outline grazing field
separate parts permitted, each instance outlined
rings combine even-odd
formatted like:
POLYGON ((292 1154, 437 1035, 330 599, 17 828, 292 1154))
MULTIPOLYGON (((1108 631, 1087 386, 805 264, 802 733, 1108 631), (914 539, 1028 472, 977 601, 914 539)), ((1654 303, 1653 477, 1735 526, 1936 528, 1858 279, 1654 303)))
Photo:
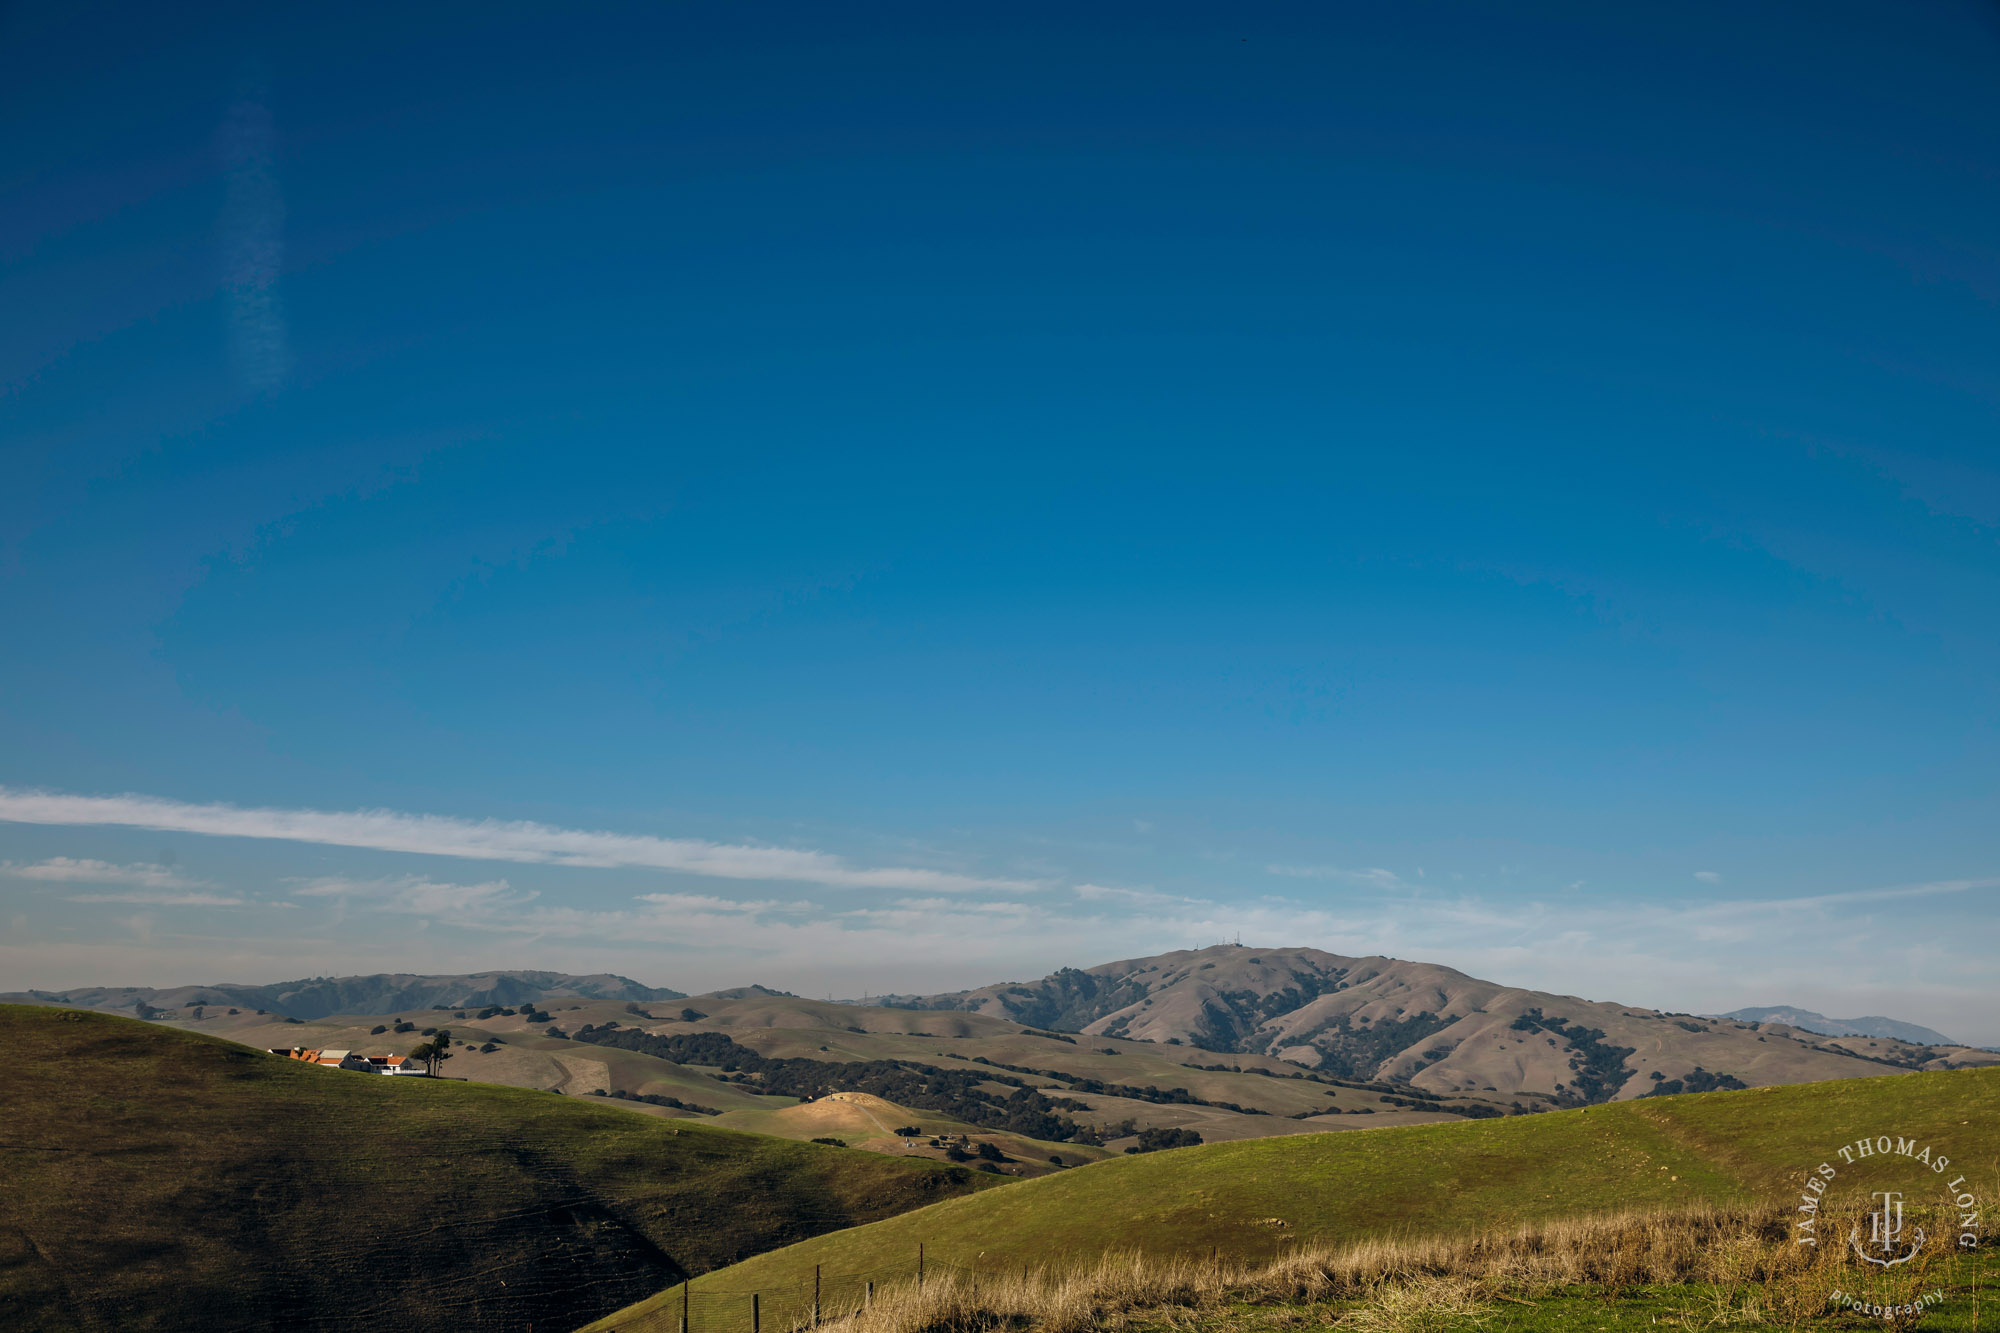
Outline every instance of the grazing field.
MULTIPOLYGON (((1357 1333, 1620 1333, 1659 1329, 1867 1327, 1973 1333, 2000 1314, 2000 1266, 1989 1246, 1962 1255, 1949 1245, 1936 1247, 1906 1268, 1885 1271, 1862 1264, 1843 1245, 1811 1250, 1793 1243, 1788 1209, 1695 1209, 1620 1214, 1419 1240, 1382 1239, 1298 1248, 1266 1262, 1212 1255, 1149 1256, 1118 1252, 1032 1270, 934 1268, 923 1282, 901 1281, 861 1293, 829 1285, 818 1326, 840 1333, 937 1333, 941 1330, 1013 1329, 1049 1333, 1118 1329, 1142 1333, 1280 1333, 1329 1326, 1357 1333), (1856 1311, 1851 1305, 1902 1311, 1892 1318, 1856 1311)), ((749 1333, 746 1303, 704 1295, 688 1306, 693 1333, 749 1333)), ((762 1327, 786 1331, 812 1319, 810 1307, 767 1299, 762 1327)), ((659 1323, 630 1313, 593 1325, 587 1333, 636 1333, 659 1323)))
POLYGON ((88 1011, 0 1005, 0 1326, 32 1330, 313 1328, 498 1330, 571 1325, 673 1282, 772 1247, 1000 1183, 980 1173, 647 1117, 551 1093, 443 1080, 397 1079, 312 1067, 220 1040, 88 1011))
MULTIPOLYGON (((920 1242, 929 1263, 997 1274, 1129 1253, 1158 1258, 1208 1254, 1233 1262, 1267 1262, 1298 1246, 1339 1245, 1380 1237, 1455 1235, 1633 1210, 1746 1209, 1782 1203, 1806 1171, 1858 1136, 1891 1130, 1936 1144, 1989 1193, 1999 1172, 1992 1126, 2000 1122, 2000 1069, 1927 1073, 1642 1100, 1536 1116, 1230 1143, 1115 1159, 789 1246, 695 1281, 693 1291, 798 1291, 815 1273, 874 1273, 886 1281, 912 1270, 920 1242)), ((668 1309, 670 1292, 604 1323, 606 1328, 668 1328, 641 1317, 668 1309)))

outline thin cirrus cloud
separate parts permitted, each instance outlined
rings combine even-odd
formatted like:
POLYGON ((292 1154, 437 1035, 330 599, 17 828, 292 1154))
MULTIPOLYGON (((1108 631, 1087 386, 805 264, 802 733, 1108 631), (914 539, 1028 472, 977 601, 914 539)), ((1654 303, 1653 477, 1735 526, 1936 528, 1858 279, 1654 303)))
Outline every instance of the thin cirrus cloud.
POLYGON ((0 875, 42 883, 116 886, 107 891, 76 892, 64 894, 65 901, 82 904, 114 904, 189 907, 229 907, 245 905, 246 900, 238 896, 208 892, 213 886, 206 881, 183 877, 167 866, 150 863, 119 864, 87 858, 55 857, 28 864, 7 863, 0 866, 0 875))
POLYGON ((372 901, 388 910, 422 916, 438 916, 476 914, 525 906, 537 896, 533 891, 514 891, 505 879, 469 884, 442 883, 419 875, 370 880, 329 877, 298 882, 292 893, 294 897, 347 899, 354 898, 372 901))
POLYGON ((1101 885, 1093 883, 1078 883, 1072 891, 1077 899, 1087 902, 1157 907, 1191 905, 1204 901, 1184 896, 1164 893, 1147 888, 1131 888, 1101 885))
POLYGON ((1350 868, 1319 866, 1272 864, 1265 867, 1266 873, 1287 878, 1324 879, 1367 885, 1388 889, 1409 888, 1408 882, 1391 871, 1380 867, 1350 868))
POLYGON ((831 887, 949 893, 1037 890, 1046 886, 1036 881, 988 878, 914 867, 856 867, 821 851, 560 828, 528 821, 473 820, 381 810, 335 812, 197 804, 139 795, 89 796, 0 788, 0 821, 65 826, 117 826, 225 837, 268 839, 470 859, 595 868, 639 868, 734 880, 807 882, 831 887))
POLYGON ((91 904, 109 903, 160 906, 209 907, 230 907, 246 905, 246 900, 240 897, 202 892, 176 892, 137 890, 133 891, 102 893, 84 893, 65 895, 68 902, 91 904))
MULTIPOLYGON (((207 882, 183 877, 167 866, 149 863, 118 864, 86 858, 52 857, 39 862, 24 864, 7 863, 0 866, 0 872, 10 877, 45 882, 124 885, 147 890, 191 889, 212 887, 207 882)), ((77 901, 110 900, 78 897, 77 901)))

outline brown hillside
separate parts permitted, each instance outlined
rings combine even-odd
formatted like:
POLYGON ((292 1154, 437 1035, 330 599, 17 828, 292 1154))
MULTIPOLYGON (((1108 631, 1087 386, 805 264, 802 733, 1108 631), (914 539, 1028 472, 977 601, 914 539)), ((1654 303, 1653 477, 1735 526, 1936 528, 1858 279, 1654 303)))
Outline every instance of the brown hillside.
POLYGON ((1826 1038, 1790 1029, 1695 1017, 1502 986, 1442 966, 1379 957, 1351 958, 1305 948, 1267 949, 1224 945, 1059 972, 1034 983, 1009 983, 917 1001, 930 1006, 1090 1034, 1266 1055, 1348 1077, 1403 1080, 1431 1092, 1505 1097, 1536 1093, 1574 1104, 1639 1097, 1659 1085, 1723 1075, 1754 1087, 1879 1074, 1886 1071, 1986 1063, 1988 1057, 1884 1040, 1826 1038))

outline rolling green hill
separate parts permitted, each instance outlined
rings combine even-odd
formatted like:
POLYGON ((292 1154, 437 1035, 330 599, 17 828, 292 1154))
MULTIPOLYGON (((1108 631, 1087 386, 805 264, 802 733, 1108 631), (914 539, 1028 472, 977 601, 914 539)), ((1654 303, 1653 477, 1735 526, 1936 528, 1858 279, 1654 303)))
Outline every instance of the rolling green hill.
MULTIPOLYGON (((1928 1073, 1640 1100, 1544 1115, 1225 1143, 1106 1161, 792 1245, 695 1281, 692 1290, 782 1292, 810 1284, 816 1264, 830 1274, 907 1272, 922 1242, 929 1261, 1001 1271, 1128 1250, 1268 1257, 1295 1242, 1459 1231, 1596 1212, 1713 1203, 1782 1202, 1803 1172, 1860 1136, 1890 1132, 1934 1143, 1988 1193, 2000 1171, 1990 1127, 2000 1122, 2000 1069, 1928 1073)), ((666 1293, 595 1326, 620 1330, 667 1329, 676 1293, 666 1293)))
POLYGON ((781 1245, 999 1183, 978 1173, 633 1114, 551 1093, 442 1080, 394 1079, 311 1067, 214 1038, 82 1010, 2 1005, 0 1021, 0 1327, 39 1330, 305 1328, 486 1329, 569 1326, 680 1279, 781 1245))

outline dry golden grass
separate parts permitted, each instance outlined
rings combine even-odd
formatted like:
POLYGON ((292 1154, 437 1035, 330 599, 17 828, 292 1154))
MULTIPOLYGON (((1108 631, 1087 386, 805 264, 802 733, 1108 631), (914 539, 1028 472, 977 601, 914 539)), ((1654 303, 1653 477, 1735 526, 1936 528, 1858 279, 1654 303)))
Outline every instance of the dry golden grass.
MULTIPOLYGON (((1793 1240, 1789 1210, 1697 1209, 1591 1217, 1476 1235, 1377 1239, 1333 1247, 1306 1247, 1270 1262, 1242 1262, 1199 1256, 1113 1255, 1088 1264, 999 1273, 953 1272, 884 1289, 869 1307, 837 1320, 838 1333, 994 1333, 998 1330, 1071 1333, 1131 1327, 1181 1329, 1209 1323, 1246 1306, 1292 1307, 1341 1302, 1335 1327, 1358 1333, 1456 1333, 1478 1329, 1499 1301, 1532 1301, 1582 1289, 1607 1298, 1664 1288, 1674 1295, 1658 1322, 1691 1331, 1750 1325, 1795 1328, 1837 1312, 1832 1295, 1845 1291, 1884 1307, 1912 1303, 1950 1277, 1951 1250, 1937 1245, 1904 1268, 1885 1273, 1858 1263, 1844 1244, 1803 1247, 1793 1240)), ((1821 1226, 1828 1235, 1845 1236, 1850 1219, 1823 1212, 1821 1226)), ((1915 1327, 1919 1313, 1882 1320, 1893 1330, 1915 1327)))

